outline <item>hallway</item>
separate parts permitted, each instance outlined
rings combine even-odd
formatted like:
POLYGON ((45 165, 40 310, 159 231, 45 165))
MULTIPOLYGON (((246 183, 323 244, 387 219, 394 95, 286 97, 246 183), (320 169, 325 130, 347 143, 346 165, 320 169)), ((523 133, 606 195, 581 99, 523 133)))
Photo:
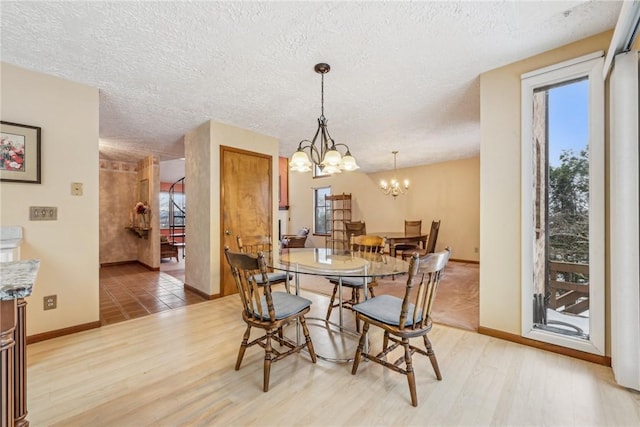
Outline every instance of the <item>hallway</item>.
POLYGON ((180 262, 163 260, 159 271, 151 271, 137 263, 110 266, 100 268, 100 317, 102 326, 144 316, 154 313, 205 301, 206 299, 184 288, 184 260, 180 254, 180 262))

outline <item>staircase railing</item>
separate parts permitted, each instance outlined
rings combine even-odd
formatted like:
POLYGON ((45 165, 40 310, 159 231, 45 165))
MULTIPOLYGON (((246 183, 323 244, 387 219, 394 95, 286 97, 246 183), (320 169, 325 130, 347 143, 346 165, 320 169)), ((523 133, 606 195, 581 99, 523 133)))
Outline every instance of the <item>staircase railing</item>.
POLYGON ((183 258, 185 257, 186 239, 186 211, 185 188, 185 177, 182 178, 173 183, 169 189, 169 226, 170 230, 169 239, 174 246, 183 247, 183 258), (178 194, 182 194, 183 205, 181 207, 178 202, 176 196, 178 194))

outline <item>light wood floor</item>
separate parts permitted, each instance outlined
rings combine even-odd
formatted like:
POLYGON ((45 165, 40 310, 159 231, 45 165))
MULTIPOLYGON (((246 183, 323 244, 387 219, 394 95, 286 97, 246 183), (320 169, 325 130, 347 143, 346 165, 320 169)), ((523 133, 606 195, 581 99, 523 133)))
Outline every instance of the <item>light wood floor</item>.
MULTIPOLYGON (((306 354, 292 355, 272 365, 270 392, 262 392, 262 350, 256 346, 248 350, 240 371, 234 371, 234 364, 244 328, 236 295, 224 298, 153 314, 140 318, 29 345, 28 350, 28 418, 33 426, 211 426, 357 425, 576 426, 640 426, 640 394, 620 388, 615 383, 610 368, 454 328, 435 324, 431 336, 444 378, 437 382, 426 358, 414 354, 419 407, 411 407, 406 378, 377 364, 362 362, 356 377, 350 374, 351 365, 319 361, 314 366, 306 354)), ((312 325, 312 334, 318 354, 326 352, 341 339, 328 340, 324 329, 312 325)), ((326 297, 308 293, 313 302, 312 315, 322 315, 326 308, 326 297)), ((375 330, 369 335, 373 346, 379 345, 380 334, 375 330)), ((345 315, 345 321, 352 321, 352 315, 345 315)))

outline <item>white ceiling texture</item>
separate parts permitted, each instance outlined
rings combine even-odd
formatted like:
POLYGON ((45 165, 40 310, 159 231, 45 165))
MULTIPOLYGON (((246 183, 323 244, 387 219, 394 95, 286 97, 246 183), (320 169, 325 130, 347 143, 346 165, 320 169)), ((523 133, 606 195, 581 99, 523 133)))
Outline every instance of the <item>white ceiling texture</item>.
POLYGON ((95 87, 100 89, 100 158, 129 161, 152 153, 162 160, 184 157, 183 134, 210 119, 276 137, 281 141, 280 154, 290 157, 300 140, 313 138, 320 113, 320 75, 313 71, 315 63, 328 62, 332 71, 325 76, 325 113, 332 138, 347 145, 365 173, 393 169, 392 150, 398 150, 398 167, 407 167, 479 155, 480 146, 479 74, 615 27, 621 1, 570 1, 274 2, 21 2, 1 1, 0 6, 1 24, 0 53, 2 61, 95 87))

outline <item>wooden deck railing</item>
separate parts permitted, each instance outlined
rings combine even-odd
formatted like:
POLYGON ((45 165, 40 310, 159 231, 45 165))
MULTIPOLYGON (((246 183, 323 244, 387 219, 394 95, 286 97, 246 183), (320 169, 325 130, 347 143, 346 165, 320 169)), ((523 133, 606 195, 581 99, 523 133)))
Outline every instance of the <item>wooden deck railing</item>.
POLYGON ((559 312, 565 312, 575 314, 579 314, 589 310, 589 265, 561 262, 549 262, 549 274, 550 274, 548 287, 549 293, 549 300, 548 307, 559 312))

